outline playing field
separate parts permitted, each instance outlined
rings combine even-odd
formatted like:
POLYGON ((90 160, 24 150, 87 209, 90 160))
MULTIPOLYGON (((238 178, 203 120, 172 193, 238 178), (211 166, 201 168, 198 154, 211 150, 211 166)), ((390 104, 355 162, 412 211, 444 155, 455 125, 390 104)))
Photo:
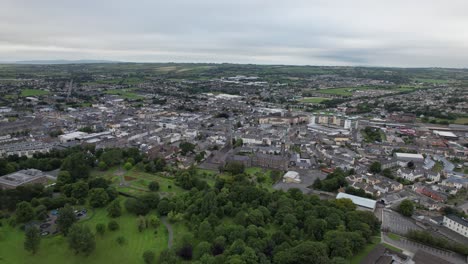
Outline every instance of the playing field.
POLYGON ((24 97, 37 96, 46 95, 50 93, 47 91, 36 89, 23 89, 21 92, 21 96, 24 97))
POLYGON ((319 103, 329 100, 328 98, 320 97, 304 97, 299 100, 299 102, 304 103, 319 103))
MULTIPOLYGON (((120 230, 114 231, 107 230, 103 236, 96 235, 96 250, 89 256, 75 255, 73 251, 69 249, 67 241, 62 235, 58 235, 42 239, 39 251, 34 256, 26 252, 23 247, 24 237, 24 232, 19 229, 19 227, 13 228, 4 221, 1 229, 0 238, 0 263, 31 264, 61 264, 65 263, 76 264, 86 263, 91 264, 141 263, 142 263, 142 255, 145 250, 153 250, 157 255, 163 250, 167 248, 168 236, 166 227, 162 224, 158 227, 156 235, 154 228, 148 228, 140 233, 137 228, 137 216, 125 212, 122 216, 116 219, 120 226, 120 230), (116 240, 118 236, 123 236, 127 242, 123 245, 119 245, 116 240)), ((90 219, 85 220, 79 223, 87 225, 94 231, 97 223, 107 224, 110 220, 105 209, 96 209, 90 219)), ((179 227, 174 229, 174 238, 178 237, 178 232, 186 232, 184 228, 179 227)), ((149 214, 155 214, 154 210, 149 214)))

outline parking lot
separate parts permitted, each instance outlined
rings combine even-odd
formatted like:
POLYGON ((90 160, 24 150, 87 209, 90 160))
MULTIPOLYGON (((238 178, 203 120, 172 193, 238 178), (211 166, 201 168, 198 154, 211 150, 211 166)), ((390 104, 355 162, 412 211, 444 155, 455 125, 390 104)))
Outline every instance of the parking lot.
POLYGON ((384 209, 382 213, 382 229, 386 231, 402 235, 405 235, 408 231, 413 230, 422 230, 422 228, 418 226, 414 223, 412 219, 401 216, 400 214, 387 209, 384 209))
POLYGON ((289 183, 279 182, 274 185, 273 188, 277 190, 282 190, 286 191, 289 189, 293 188, 297 188, 301 190, 302 192, 306 194, 311 192, 311 190, 307 187, 313 184, 316 179, 318 178, 323 179, 325 178, 327 174, 323 173, 322 171, 316 170, 296 170, 299 174, 301 179, 301 183, 289 183))

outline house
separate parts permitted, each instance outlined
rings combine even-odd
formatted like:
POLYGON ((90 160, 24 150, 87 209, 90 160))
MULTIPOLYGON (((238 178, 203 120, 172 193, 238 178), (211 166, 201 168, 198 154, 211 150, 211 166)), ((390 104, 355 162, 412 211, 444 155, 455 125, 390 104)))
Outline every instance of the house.
POLYGON ((401 168, 397 170, 397 175, 402 178, 412 181, 414 181, 419 178, 424 176, 424 172, 421 170, 415 169, 417 170, 413 170, 406 168, 401 168))
POLYGON ((27 169, 8 174, 0 177, 0 189, 13 189, 19 186, 31 184, 46 184, 49 178, 54 178, 46 174, 39 170, 35 169, 27 169))
POLYGON ((442 180, 441 185, 451 187, 453 187, 457 189, 466 188, 468 188, 468 178, 464 178, 453 176, 451 176, 446 179, 442 180))
POLYGON ((431 171, 429 171, 425 173, 425 177, 429 180, 433 182, 437 182, 440 181, 440 173, 431 171))
POLYGON ((423 163, 424 161, 424 157, 422 154, 404 153, 400 153, 396 152, 394 155, 397 161, 397 164, 402 167, 406 167, 409 162, 418 163, 423 163))
POLYGON ((294 171, 288 171, 283 177, 283 182, 288 183, 300 183, 301 181, 300 177, 298 172, 294 171))
POLYGON ((468 221, 455 215, 446 215, 448 216, 444 216, 443 223, 444 226, 454 231, 463 236, 468 237, 468 221))

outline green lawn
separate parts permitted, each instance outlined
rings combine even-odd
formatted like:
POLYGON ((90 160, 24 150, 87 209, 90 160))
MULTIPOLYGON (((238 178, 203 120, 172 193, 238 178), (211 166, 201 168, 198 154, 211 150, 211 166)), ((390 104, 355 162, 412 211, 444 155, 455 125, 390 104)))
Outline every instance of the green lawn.
POLYGON ((392 233, 388 233, 387 236, 391 239, 397 241, 401 240, 400 239, 400 236, 396 234, 392 233))
POLYGON ((361 252, 353 256, 350 260, 350 264, 360 264, 363 259, 381 242, 381 237, 379 236, 377 236, 372 238, 372 242, 371 243, 366 245, 361 252))
POLYGON ((352 96, 355 89, 356 88, 334 88, 330 89, 322 89, 318 91, 319 93, 324 94, 336 95, 345 96, 352 96))
MULTIPOLYGON (((168 238, 166 229, 164 225, 158 227, 156 236, 154 233, 155 229, 149 228, 140 233, 137 229, 137 217, 125 212, 122 216, 115 219, 119 222, 120 230, 113 232, 107 230, 103 236, 96 236, 96 249, 90 256, 86 257, 82 255, 75 255, 73 251, 68 248, 68 244, 65 238, 61 235, 42 239, 39 252, 34 256, 26 252, 23 248, 24 232, 17 228, 12 228, 4 221, 0 238, 0 263, 5 263, 28 264, 32 263, 39 264, 62 264, 64 263, 77 264, 85 263, 92 264, 142 263, 142 255, 145 250, 153 250, 158 254, 167 247, 168 238), (121 246, 116 241, 117 236, 124 236, 127 243, 121 246)), ((85 220, 80 224, 87 224, 94 232, 96 223, 102 223, 107 224, 109 220, 105 209, 97 209, 89 220, 85 220)), ((184 231, 182 227, 174 230, 176 238, 179 232, 184 231)))
POLYGON ((21 96, 24 97, 37 96, 46 95, 50 93, 47 91, 42 90, 38 89, 23 89, 21 92, 21 96))
POLYGON ((419 82, 435 84, 445 84, 450 82, 449 80, 439 79, 422 78, 416 78, 415 81, 419 82))
POLYGON ((304 103, 320 103, 331 99, 327 98, 321 97, 305 97, 301 99, 300 98, 299 102, 304 103))
POLYGON ((105 91, 106 94, 114 95, 118 95, 124 98, 133 100, 136 99, 140 99, 144 97, 132 91, 135 89, 112 89, 110 90, 105 91))

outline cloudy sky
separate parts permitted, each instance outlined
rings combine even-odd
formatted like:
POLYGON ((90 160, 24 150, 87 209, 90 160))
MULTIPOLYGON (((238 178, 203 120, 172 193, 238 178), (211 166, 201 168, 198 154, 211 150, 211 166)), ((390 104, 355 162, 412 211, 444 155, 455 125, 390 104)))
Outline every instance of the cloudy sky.
POLYGON ((450 67, 468 67, 468 0, 326 0, 229 0, 39 0, 0 0, 0 61, 74 59, 96 59, 150 62, 218 62, 272 64, 326 65, 365 65, 414 67, 427 66, 450 67))

